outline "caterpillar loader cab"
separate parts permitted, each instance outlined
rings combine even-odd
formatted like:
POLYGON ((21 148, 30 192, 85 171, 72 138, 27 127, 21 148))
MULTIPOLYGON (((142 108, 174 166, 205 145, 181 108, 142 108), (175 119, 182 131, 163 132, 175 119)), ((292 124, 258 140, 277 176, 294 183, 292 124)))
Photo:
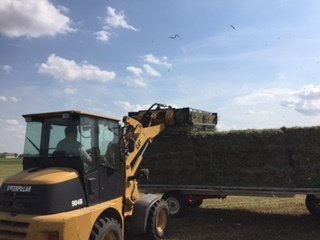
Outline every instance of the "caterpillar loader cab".
POLYGON ((118 119, 96 115, 78 111, 68 111, 23 115, 27 123, 23 164, 23 171, 6 179, 2 184, 0 190, 0 240, 57 240, 88 239, 92 240, 109 239, 124 239, 125 229, 136 234, 143 235, 143 239, 161 239, 165 233, 168 215, 168 205, 158 196, 149 194, 141 195, 138 186, 139 179, 148 175, 148 171, 139 167, 148 144, 168 126, 174 125, 174 109, 160 104, 154 104, 138 118, 124 117, 122 127, 118 119))

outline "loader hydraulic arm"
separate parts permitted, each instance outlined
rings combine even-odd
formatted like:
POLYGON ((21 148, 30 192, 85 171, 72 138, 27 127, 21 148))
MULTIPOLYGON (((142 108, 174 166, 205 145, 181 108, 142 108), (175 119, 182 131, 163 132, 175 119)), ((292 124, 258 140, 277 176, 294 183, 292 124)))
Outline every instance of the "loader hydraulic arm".
POLYGON ((123 120, 125 127, 126 132, 124 135, 124 144, 128 146, 131 144, 132 146, 127 148, 132 148, 127 155, 126 160, 126 179, 130 179, 136 174, 142 160, 144 151, 145 151, 148 145, 152 142, 153 138, 160 134, 164 130, 166 122, 166 115, 167 109, 163 109, 162 108, 160 112, 160 107, 164 107, 166 105, 158 104, 154 104, 146 111, 140 119, 135 118, 126 116, 123 120), (155 106, 157 106, 158 111, 152 113, 151 109, 155 106))
POLYGON ((135 200, 139 197, 139 193, 137 187, 137 182, 135 178, 139 167, 143 159, 143 155, 146 149, 153 139, 158 135, 165 129, 166 125, 172 125, 172 122, 174 122, 174 109, 165 107, 165 105, 159 104, 153 104, 148 110, 143 112, 139 116, 131 117, 127 116, 123 118, 124 125, 123 144, 125 151, 124 153, 125 157, 125 164, 126 186, 126 197, 127 207, 133 204, 135 200), (155 110, 151 109, 156 106, 155 110))
POLYGON ((152 142, 153 138, 162 132, 164 128, 164 123, 153 126, 145 127, 143 127, 141 123, 134 119, 129 117, 126 118, 126 123, 133 127, 133 139, 132 139, 128 141, 133 141, 134 139, 134 147, 133 152, 131 152, 128 156, 126 160, 126 175, 127 179, 134 176, 137 172, 139 166, 142 160, 144 151, 145 151, 148 145, 148 144, 152 142))

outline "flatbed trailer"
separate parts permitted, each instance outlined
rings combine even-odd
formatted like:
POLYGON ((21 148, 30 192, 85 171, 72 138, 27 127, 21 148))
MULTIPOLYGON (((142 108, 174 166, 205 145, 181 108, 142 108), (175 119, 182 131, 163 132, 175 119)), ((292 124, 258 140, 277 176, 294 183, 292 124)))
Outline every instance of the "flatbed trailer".
MULTIPOLYGON (((217 198, 225 198, 229 196, 251 196, 292 197, 299 194, 306 195, 306 206, 311 214, 320 216, 320 126, 271 129, 255 129, 224 131, 219 131, 215 128, 218 121, 217 113, 210 112, 189 108, 183 108, 174 110, 170 119, 175 119, 175 125, 167 128, 154 142, 145 154, 141 168, 149 169, 149 180, 140 182, 139 185, 142 192, 162 194, 162 198, 168 201, 171 216, 179 216, 189 206, 197 207, 201 205, 204 199, 217 198)), ((145 112, 135 112, 128 115, 139 120, 145 112)))
POLYGON ((141 192, 146 193, 161 194, 163 199, 167 200, 169 204, 169 208, 171 216, 176 217, 181 215, 185 211, 187 207, 199 207, 202 203, 204 199, 218 198, 222 199, 228 196, 247 196, 270 197, 280 197, 287 198, 293 197, 296 195, 306 195, 306 206, 310 213, 317 215, 319 214, 319 208, 320 188, 297 188, 275 187, 238 187, 218 186, 196 185, 171 185, 149 184, 141 184, 140 187, 141 192))

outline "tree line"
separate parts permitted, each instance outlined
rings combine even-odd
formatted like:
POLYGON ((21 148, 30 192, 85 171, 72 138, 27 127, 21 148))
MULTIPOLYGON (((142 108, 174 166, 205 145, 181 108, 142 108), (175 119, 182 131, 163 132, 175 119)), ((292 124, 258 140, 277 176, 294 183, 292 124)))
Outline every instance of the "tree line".
POLYGON ((13 153, 7 152, 4 152, 0 153, 0 158, 14 158, 23 157, 23 154, 13 153))

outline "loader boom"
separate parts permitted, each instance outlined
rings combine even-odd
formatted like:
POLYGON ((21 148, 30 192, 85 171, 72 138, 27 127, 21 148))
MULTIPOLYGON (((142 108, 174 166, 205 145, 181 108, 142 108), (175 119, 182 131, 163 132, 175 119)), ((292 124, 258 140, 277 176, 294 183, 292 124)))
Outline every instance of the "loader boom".
POLYGON ((126 185, 125 194, 125 215, 131 215, 134 202, 141 196, 138 190, 138 184, 136 179, 138 178, 137 173, 140 165, 143 159, 143 155, 149 144, 158 135, 164 130, 167 125, 174 125, 174 111, 171 107, 167 107, 162 104, 153 104, 149 109, 142 114, 142 116, 136 118, 127 116, 123 118, 124 125, 123 144, 125 151, 121 151, 125 153, 125 187, 126 185), (155 106, 156 110, 152 110, 155 106))
MULTIPOLYGON (((135 126, 133 132, 133 136, 137 136, 135 138, 135 143, 133 152, 131 152, 128 156, 126 160, 126 176, 127 180, 131 177, 133 177, 137 172, 139 166, 143 158, 143 154, 147 147, 149 143, 151 143, 154 137, 155 137, 163 131, 164 127, 164 123, 153 126, 151 126, 143 128, 141 123, 134 119, 129 117, 127 117, 125 121, 125 123, 131 126, 135 126)), ((127 139, 128 142, 131 139, 127 139)))

